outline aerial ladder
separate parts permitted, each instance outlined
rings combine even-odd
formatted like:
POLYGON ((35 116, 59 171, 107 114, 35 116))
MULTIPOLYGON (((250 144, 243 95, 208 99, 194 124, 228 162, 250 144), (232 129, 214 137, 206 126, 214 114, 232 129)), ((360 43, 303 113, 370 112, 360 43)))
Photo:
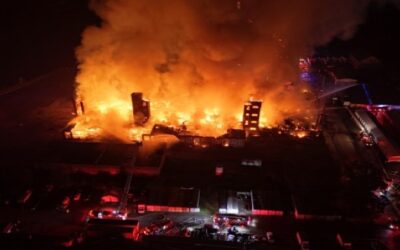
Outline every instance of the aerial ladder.
POLYGON ((136 147, 131 160, 131 161, 127 169, 127 177, 124 188, 122 192, 120 202, 117 210, 117 214, 123 219, 126 219, 125 215, 127 211, 127 203, 131 186, 132 181, 133 177, 133 168, 136 161, 137 149, 136 147))

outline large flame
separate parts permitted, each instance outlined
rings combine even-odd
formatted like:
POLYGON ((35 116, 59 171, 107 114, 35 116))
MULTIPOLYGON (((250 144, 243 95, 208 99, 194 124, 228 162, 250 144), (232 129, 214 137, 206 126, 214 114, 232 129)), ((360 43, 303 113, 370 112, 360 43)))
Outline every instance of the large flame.
POLYGON ((345 32, 349 28, 340 26, 343 15, 348 15, 347 10, 343 13, 332 15, 330 7, 337 5, 335 1, 328 1, 327 6, 316 1, 309 1, 305 4, 295 3, 272 3, 268 1, 236 1, 230 0, 212 1, 208 0, 190 1, 177 0, 157 1, 109 0, 111 1, 92 1, 92 8, 103 20, 101 27, 89 27, 83 34, 82 45, 78 49, 79 71, 76 90, 77 100, 83 100, 85 107, 85 114, 76 118, 74 132, 84 137, 90 130, 93 136, 100 134, 126 139, 133 134, 137 136, 148 131, 154 123, 160 123, 177 127, 183 125, 195 133, 202 135, 220 135, 229 128, 240 127, 241 116, 244 102, 252 95, 263 101, 262 114, 260 120, 262 126, 274 126, 286 117, 300 114, 311 115, 305 111, 310 108, 301 90, 305 87, 298 84, 288 89, 284 82, 297 80, 296 61, 298 56, 309 51, 312 45, 326 42, 334 35, 345 32), (133 127, 132 106, 130 96, 131 92, 141 92, 151 101, 151 119, 145 127, 133 127), (308 18, 313 14, 322 19, 328 27, 328 34, 324 34, 325 27, 308 18), (317 32, 318 36, 309 36, 317 32))

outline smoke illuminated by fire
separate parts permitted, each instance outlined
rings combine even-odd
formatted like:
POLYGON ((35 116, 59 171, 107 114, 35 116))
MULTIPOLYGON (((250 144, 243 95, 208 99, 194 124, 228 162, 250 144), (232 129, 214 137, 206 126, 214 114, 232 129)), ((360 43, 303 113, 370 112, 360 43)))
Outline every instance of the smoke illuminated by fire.
POLYGON ((240 127, 244 102, 251 96, 263 100, 261 126, 274 126, 287 117, 297 115, 310 116, 310 104, 302 91, 305 87, 298 83, 288 86, 287 82, 297 82, 296 62, 299 56, 310 53, 313 47, 330 41, 334 36, 348 38, 361 19, 355 4, 365 1, 318 1, 206 0, 158 0, 146 1, 124 0, 99 0, 91 2, 91 7, 103 21, 101 27, 88 27, 83 34, 82 44, 77 50, 79 65, 76 93, 78 102, 82 99, 85 105, 85 114, 76 118, 74 132, 83 136, 90 132, 94 136, 100 134, 113 136, 124 140, 150 130, 153 124, 160 123, 177 127, 184 125, 188 130, 201 135, 221 135, 229 128, 240 127), (130 96, 131 92, 142 92, 151 104, 151 118, 145 128, 133 126, 132 106, 130 96))

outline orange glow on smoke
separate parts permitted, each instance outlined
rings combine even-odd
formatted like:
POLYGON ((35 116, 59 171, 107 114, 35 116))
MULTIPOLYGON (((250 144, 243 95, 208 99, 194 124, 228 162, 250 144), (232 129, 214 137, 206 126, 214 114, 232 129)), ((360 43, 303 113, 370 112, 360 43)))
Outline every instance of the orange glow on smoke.
MULTIPOLYGON (((76 90, 77 102, 83 101, 85 108, 84 114, 78 116, 71 122, 77 125, 71 130, 74 138, 86 138, 111 137, 127 141, 141 139, 141 135, 150 132, 154 124, 185 128, 193 134, 199 135, 216 136, 224 134, 228 128, 241 128, 243 105, 251 95, 263 101, 260 119, 260 127, 274 127, 286 118, 305 114, 312 107, 306 97, 310 93, 305 87, 297 83, 288 88, 284 82, 297 80, 297 69, 294 58, 304 51, 305 45, 295 48, 281 45, 292 36, 299 40, 291 45, 299 44, 305 36, 299 37, 297 28, 286 34, 276 29, 285 27, 286 18, 279 18, 264 20, 265 15, 259 16, 256 8, 242 6, 241 11, 247 8, 247 12, 239 12, 235 4, 225 3, 218 1, 118 1, 93 1, 92 8, 105 22, 99 27, 89 27, 83 34, 82 44, 77 50, 79 65, 76 90), (141 92, 150 101, 151 117, 144 127, 133 126, 133 114, 130 94, 133 92, 141 92), (277 25, 270 25, 273 20, 277 25), (266 32, 266 24, 270 30, 266 32)), ((267 3, 259 3, 266 10, 270 9, 267 3)))

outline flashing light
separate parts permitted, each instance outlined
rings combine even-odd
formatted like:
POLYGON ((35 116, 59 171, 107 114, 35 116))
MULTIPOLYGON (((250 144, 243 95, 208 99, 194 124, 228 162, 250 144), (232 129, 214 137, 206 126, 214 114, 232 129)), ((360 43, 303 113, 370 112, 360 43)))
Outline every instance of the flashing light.
POLYGON ((309 83, 314 81, 314 78, 312 74, 308 72, 301 72, 300 74, 300 78, 302 81, 309 82, 309 83))
POLYGON ((219 208, 219 213, 223 214, 227 213, 227 209, 225 208, 219 208))
POLYGON ((257 223, 257 219, 249 217, 248 224, 248 226, 256 227, 257 223))
POLYGON ((230 214, 238 214, 239 212, 239 210, 235 208, 229 208, 228 210, 227 208, 227 213, 230 214))
POLYGON ((396 225, 391 223, 389 226, 389 229, 394 230, 399 230, 399 226, 396 225))
POLYGON ((372 105, 373 103, 371 98, 366 84, 364 83, 361 84, 361 85, 363 89, 369 105, 372 105))
POLYGON ((215 175, 218 176, 222 176, 224 171, 224 168, 221 166, 217 166, 215 169, 215 175))

